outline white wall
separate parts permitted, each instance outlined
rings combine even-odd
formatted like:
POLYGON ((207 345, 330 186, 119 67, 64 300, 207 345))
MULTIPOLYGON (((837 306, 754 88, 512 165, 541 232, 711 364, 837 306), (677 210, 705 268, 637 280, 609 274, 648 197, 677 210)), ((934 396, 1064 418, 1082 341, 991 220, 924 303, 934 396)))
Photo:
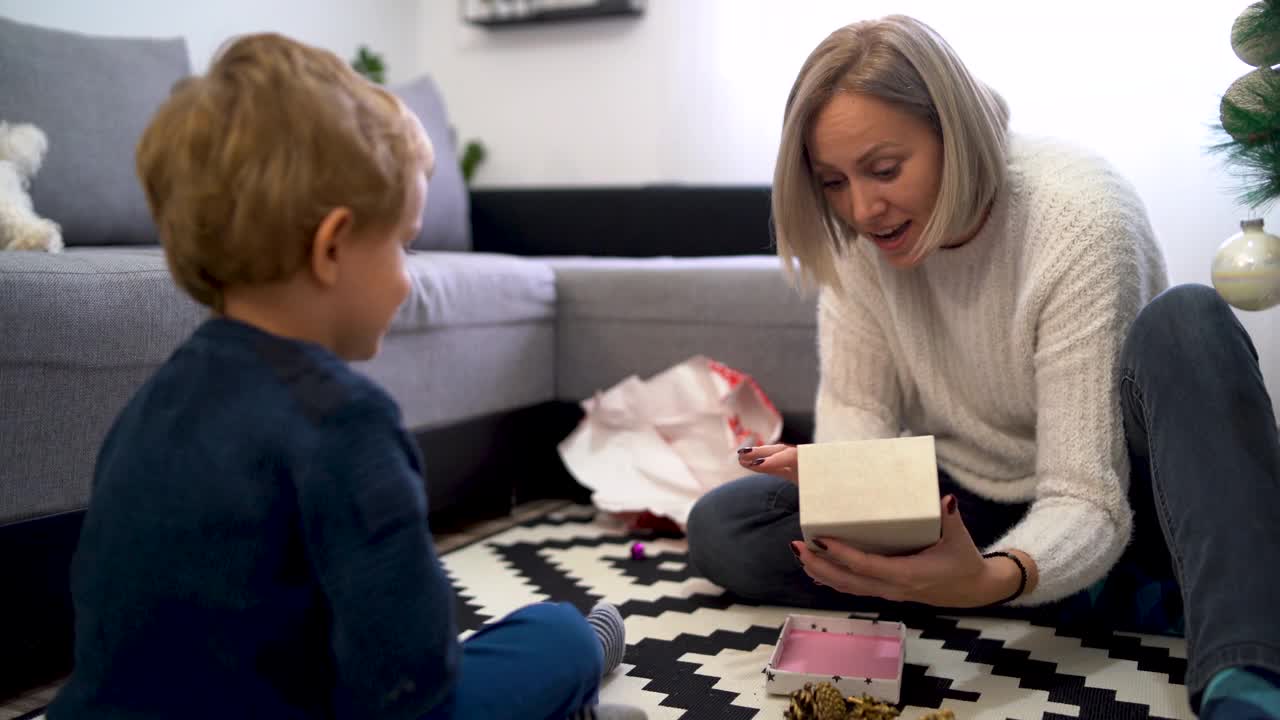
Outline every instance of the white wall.
MULTIPOLYGON (((1071 4, 1009 0, 962 3, 946 0, 653 0, 643 18, 492 31, 463 25, 455 0, 270 0, 236 0, 184 6, 161 0, 0 0, 0 15, 22 21, 90 33, 186 36, 198 71, 227 36, 264 29, 283 32, 350 57, 361 42, 385 54, 393 83, 427 70, 441 83, 461 138, 482 138, 491 152, 476 181, 480 186, 680 182, 758 184, 769 182, 786 91, 806 53, 828 32, 847 21, 894 12, 912 13, 938 28, 976 73, 1007 96, 1016 130, 1061 135, 1088 144, 1106 155, 1139 186, 1166 251, 1173 282, 1206 282, 1214 250, 1249 212, 1232 202, 1231 178, 1204 150, 1220 95, 1246 69, 1229 48, 1229 28, 1246 0, 1193 3, 1176 10, 1165 0, 1078 0, 1071 4)), ((1239 314, 1259 347, 1273 399, 1280 401, 1280 314, 1280 310, 1239 314)), ((1280 213, 1268 213, 1268 225, 1280 232, 1280 213)))
POLYGON ((139 36, 179 36, 186 37, 196 72, 205 69, 211 56, 227 38, 248 32, 275 31, 330 50, 344 58, 351 59, 362 43, 385 55, 390 82, 409 78, 416 64, 420 3, 415 0, 362 0, 358 3, 345 0, 220 0, 203 4, 153 0, 0 0, 0 16, 43 26, 93 34, 139 36))
MULTIPOLYGON (((651 0, 645 17, 496 31, 464 25, 455 2, 425 4, 418 63, 440 82, 461 138, 482 138, 491 156, 477 176, 477 186, 633 183, 769 183, 786 93, 804 57, 828 32, 849 21, 896 12, 912 14, 933 25, 953 45, 973 71, 1004 94, 1011 105, 1015 130, 1057 135, 1085 143, 1108 157, 1135 183, 1145 200, 1168 258, 1172 282, 1207 282, 1215 248, 1251 213, 1233 202, 1232 178, 1205 152, 1221 95, 1235 78, 1249 70, 1230 51, 1229 28, 1247 0, 1192 3, 1176 9, 1165 0, 1079 0, 1069 3, 998 0, 967 4, 951 0, 651 0)), ((1274 401, 1280 401, 1280 309, 1262 313, 1238 313, 1253 336, 1274 401)), ((1280 233, 1280 212, 1266 214, 1270 230, 1280 233)))

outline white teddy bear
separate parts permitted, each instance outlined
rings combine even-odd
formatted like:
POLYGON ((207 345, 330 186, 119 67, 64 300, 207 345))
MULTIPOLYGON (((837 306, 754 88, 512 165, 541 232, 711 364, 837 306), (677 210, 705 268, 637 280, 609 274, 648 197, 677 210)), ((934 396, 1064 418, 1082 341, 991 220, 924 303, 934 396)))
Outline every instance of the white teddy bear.
POLYGON ((40 250, 58 253, 63 247, 60 225, 35 214, 30 196, 27 190, 30 180, 40 168, 48 143, 44 132, 32 124, 10 124, 0 121, 0 250, 40 250))

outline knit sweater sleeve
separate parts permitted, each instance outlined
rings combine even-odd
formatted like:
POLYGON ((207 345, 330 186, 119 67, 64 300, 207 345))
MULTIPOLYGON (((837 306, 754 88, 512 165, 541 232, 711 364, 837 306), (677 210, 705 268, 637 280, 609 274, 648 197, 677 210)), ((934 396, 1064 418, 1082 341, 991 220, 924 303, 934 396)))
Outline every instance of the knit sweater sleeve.
POLYGON ((1034 355, 1036 400, 1036 495, 1025 518, 989 549, 1019 549, 1033 557, 1039 571, 1039 585, 1015 604, 1036 605, 1060 599, 1083 590, 1103 577, 1119 558, 1131 537, 1132 519, 1127 497, 1129 468, 1119 395, 1120 351, 1127 331, 1141 306, 1149 265, 1143 262, 1143 248, 1152 247, 1151 230, 1143 214, 1121 204, 1111 203, 1113 208, 1086 218, 1055 216, 1052 231, 1062 236, 1043 257, 1029 301, 1039 305, 1034 355))
POLYGON ((399 411, 382 392, 369 392, 353 399, 318 425, 308 473, 298 482, 301 519, 307 550, 328 602, 334 675, 331 693, 334 717, 417 718, 444 699, 455 685, 461 654, 453 612, 453 591, 431 540, 420 456, 400 424, 399 411))
POLYGON ((823 289, 818 301, 818 323, 820 378, 815 408, 815 443, 895 437, 900 434, 901 392, 891 348, 877 318, 887 318, 887 310, 882 299, 865 287, 848 287, 849 283, 870 282, 865 276, 860 279, 847 279, 845 289, 823 289))

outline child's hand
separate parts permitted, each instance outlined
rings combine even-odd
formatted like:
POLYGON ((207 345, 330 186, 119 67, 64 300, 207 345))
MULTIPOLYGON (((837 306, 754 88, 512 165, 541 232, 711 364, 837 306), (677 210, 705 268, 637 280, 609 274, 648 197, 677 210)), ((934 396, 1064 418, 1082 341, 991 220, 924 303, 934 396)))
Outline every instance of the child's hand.
POLYGON ((738 450, 738 459, 741 466, 751 471, 774 475, 798 484, 798 452, 794 446, 782 444, 775 444, 756 447, 742 448, 738 450))

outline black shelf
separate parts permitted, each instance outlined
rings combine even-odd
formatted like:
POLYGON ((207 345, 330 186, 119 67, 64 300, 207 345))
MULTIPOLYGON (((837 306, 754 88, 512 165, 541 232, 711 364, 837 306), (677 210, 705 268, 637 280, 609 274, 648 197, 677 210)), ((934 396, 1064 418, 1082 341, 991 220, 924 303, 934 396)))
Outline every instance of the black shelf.
POLYGON ((464 14, 463 19, 470 24, 490 28, 499 28, 604 18, 637 17, 645 14, 645 0, 596 0, 594 4, 563 8, 539 8, 535 2, 525 12, 504 14, 500 16, 487 17, 464 14))

